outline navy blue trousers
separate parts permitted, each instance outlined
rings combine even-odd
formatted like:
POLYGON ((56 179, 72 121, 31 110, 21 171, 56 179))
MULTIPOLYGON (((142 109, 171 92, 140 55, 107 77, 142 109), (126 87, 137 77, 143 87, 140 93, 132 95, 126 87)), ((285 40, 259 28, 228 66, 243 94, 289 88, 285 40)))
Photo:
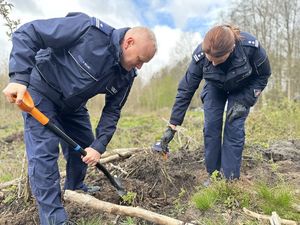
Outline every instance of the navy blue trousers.
MULTIPOLYGON (((60 178, 58 164, 59 148, 60 143, 66 162, 66 176, 64 188, 72 190, 81 189, 86 190, 87 188, 83 182, 86 174, 87 165, 82 162, 80 154, 69 147, 66 143, 61 140, 53 133, 38 122, 28 113, 23 113, 24 123, 25 128, 24 135, 28 160, 28 173, 32 192, 36 199, 39 211, 40 224, 45 225, 52 225, 61 224, 67 220, 67 215, 65 210, 62 205, 61 196, 60 178)), ((60 112, 52 101, 42 95, 29 87, 29 91, 37 108, 73 139, 84 148, 89 146, 92 142, 94 138, 87 110, 83 107, 75 112, 69 113, 60 112)))
POLYGON ((221 171, 227 179, 234 179, 240 177, 240 170, 245 139, 245 121, 249 113, 249 108, 243 117, 233 120, 230 124, 226 119, 224 120, 223 118, 226 102, 227 102, 227 111, 232 107, 235 101, 234 96, 210 83, 206 83, 201 93, 201 97, 204 107, 204 133, 205 159, 206 169, 209 174, 213 173, 215 171, 221 171), (223 129, 223 119, 224 121, 224 130, 223 129))

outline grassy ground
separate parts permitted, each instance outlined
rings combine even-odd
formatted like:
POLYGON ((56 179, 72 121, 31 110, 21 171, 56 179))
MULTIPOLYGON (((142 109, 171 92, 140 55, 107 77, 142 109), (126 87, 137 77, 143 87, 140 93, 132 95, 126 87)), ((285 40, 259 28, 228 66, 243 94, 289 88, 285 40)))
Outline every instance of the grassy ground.
MULTIPOLYGON (((233 184, 234 188, 223 182, 215 182, 210 189, 199 189, 199 192, 195 192, 191 200, 191 204, 199 210, 200 214, 205 215, 199 224, 225 224, 224 219, 224 215, 215 216, 214 220, 209 214, 213 209, 214 215, 222 207, 231 209, 240 208, 244 206, 257 209, 260 213, 270 214, 273 210, 279 213, 285 218, 300 220, 300 216, 291 207, 292 203, 300 203, 300 196, 294 194, 295 190, 300 188, 288 184, 279 179, 271 186, 261 178, 254 186, 250 187, 244 184, 233 184)), ((300 105, 292 102, 285 102, 273 103, 263 107, 259 110, 253 110, 250 114, 246 126, 246 154, 253 154, 247 151, 248 147, 255 146, 266 148, 272 143, 279 140, 300 140, 300 105)), ((150 146, 157 140, 159 140, 166 127, 167 122, 170 112, 168 108, 155 113, 133 114, 124 112, 119 122, 117 131, 108 147, 108 150, 116 148, 137 147, 146 147, 150 146)), ((14 107, 9 106, 1 110, 0 117, 1 122, 0 137, 1 142, 6 143, 0 153, 0 183, 14 179, 19 177, 20 175, 24 153, 24 145, 21 139, 17 142, 8 143, 9 137, 21 138, 17 133, 21 134, 23 129, 22 120, 19 110, 14 107)), ((202 134, 203 124, 203 111, 189 111, 186 116, 184 124, 180 129, 170 147, 172 151, 182 148, 184 146, 190 149, 199 149, 203 144, 203 138, 202 134)), ((182 189, 182 196, 178 196, 177 208, 178 212, 185 210, 186 206, 181 205, 181 199, 185 194, 182 189)), ((97 113, 92 109, 92 114, 91 119, 93 127, 95 128, 98 120, 97 113)), ((134 218, 126 218, 122 224, 135 224, 134 218)), ((99 224, 98 218, 93 221, 82 221, 82 224, 99 224)), ((261 224, 253 220, 244 220, 248 222, 242 224, 261 224)), ((271 163, 269 167, 276 172, 276 164, 271 163)), ((256 159, 262 159, 259 154, 256 159)))
MULTIPOLYGON (((246 125, 246 146, 258 145, 267 148, 273 141, 283 140, 300 139, 300 104, 289 102, 282 102, 280 103, 273 103, 258 110, 253 110, 248 117, 246 125)), ((129 114, 125 111, 120 120, 115 134, 108 146, 108 150, 116 148, 139 147, 149 147, 157 140, 159 140, 166 127, 170 112, 169 108, 156 113, 138 114, 129 114)), ((188 145, 189 149, 199 149, 203 144, 203 111, 188 111, 183 124, 179 129, 179 131, 170 145, 171 151, 188 145)), ((23 132, 23 123, 20 111, 13 106, 7 106, 1 109, 0 118, 1 123, 0 128, 0 138, 2 142, 4 138, 23 132)), ((18 168, 20 168, 19 164, 22 159, 24 150, 24 144, 20 144, 17 152, 12 153, 19 160, 9 166, 13 167, 8 176, 5 163, 0 163, 0 182, 6 181, 12 178, 18 177, 19 173, 18 168)), ((91 122, 95 129, 99 119, 99 113, 92 109, 91 122)), ((4 162, 11 160, 9 156, 10 153, 4 150, 0 151, 0 159, 4 162)))

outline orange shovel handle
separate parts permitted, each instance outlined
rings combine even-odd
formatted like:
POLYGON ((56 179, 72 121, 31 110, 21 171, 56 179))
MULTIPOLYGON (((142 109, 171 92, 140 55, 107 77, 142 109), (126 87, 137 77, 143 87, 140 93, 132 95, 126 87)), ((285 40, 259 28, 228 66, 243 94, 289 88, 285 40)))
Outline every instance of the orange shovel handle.
MULTIPOLYGON (((21 104, 17 106, 21 109, 21 110, 30 114, 39 122, 65 141, 76 151, 78 151, 84 156, 86 156, 87 152, 79 145, 74 141, 66 134, 61 130, 53 123, 50 121, 48 117, 47 117, 34 106, 34 103, 28 91, 26 91, 22 100, 21 104)), ((111 183, 116 189, 118 193, 121 197, 125 195, 127 193, 118 180, 110 174, 108 170, 101 164, 98 162, 96 165, 97 168, 104 173, 104 175, 108 178, 111 183)))
POLYGON ((33 100, 28 91, 26 91, 23 97, 21 104, 17 106, 22 110, 22 111, 27 112, 30 114, 38 121, 43 125, 45 125, 49 122, 49 118, 47 117, 34 106, 34 104, 33 100))

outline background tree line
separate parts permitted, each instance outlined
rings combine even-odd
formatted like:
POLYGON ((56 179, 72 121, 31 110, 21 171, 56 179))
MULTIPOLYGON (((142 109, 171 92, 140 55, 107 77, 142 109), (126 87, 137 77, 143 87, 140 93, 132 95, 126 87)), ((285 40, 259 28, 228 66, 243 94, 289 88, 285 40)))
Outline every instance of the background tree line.
POLYGON ((287 96, 291 100, 300 97, 300 75, 299 77, 300 66, 299 62, 300 56, 300 0, 254 0, 246 1, 236 0, 228 13, 223 15, 223 18, 228 20, 238 25, 241 29, 254 34, 266 49, 270 59, 272 68, 272 77, 268 88, 269 92, 268 97, 270 98, 277 99, 283 96, 287 96))
MULTIPOLYGON (((300 68, 300 0, 252 0, 248 1, 238 0, 234 0, 228 11, 221 13, 218 24, 227 23, 237 25, 243 31, 249 32, 256 36, 262 46, 266 49, 271 63, 272 73, 269 83, 265 91, 260 100, 260 103, 273 100, 278 101, 279 99, 300 100, 300 75, 299 77, 300 68)), ((146 86, 138 85, 138 90, 133 91, 130 99, 131 105, 138 104, 132 108, 143 108, 149 110, 156 110, 160 108, 172 106, 176 93, 177 86, 179 81, 184 74, 192 57, 185 58, 169 67, 163 69, 156 74, 146 86)), ((196 45, 191 47, 191 43, 186 36, 175 50, 173 54, 180 54, 180 49, 190 49, 190 56, 196 45)), ((201 104, 198 97, 200 93, 196 93, 190 107, 196 107, 201 104)), ((262 105, 258 103, 257 107, 262 105)))
MULTIPOLYGON (((293 100, 300 99, 300 77, 298 74, 300 70, 300 0, 251 0, 247 1, 239 0, 233 0, 228 10, 221 13, 219 18, 218 24, 229 23, 239 26, 241 30, 249 32, 255 35, 267 52, 271 63, 272 71, 272 75, 269 83, 264 93, 260 99, 260 103, 262 103, 272 100, 286 99, 293 100)), ((135 112, 154 111, 165 108, 169 109, 172 105, 176 95, 178 82, 184 74, 191 59, 191 55, 197 44, 191 41, 192 37, 188 34, 181 37, 180 42, 171 54, 182 56, 180 60, 174 61, 172 65, 167 66, 155 74, 147 84, 143 84, 141 79, 137 78, 125 107, 125 111, 130 112, 135 112), (185 55, 189 52, 188 57, 185 55)), ((12 5, 0 0, 1 10, 1 15, 6 19, 9 30, 8 35, 15 29, 19 21, 10 19, 9 14, 12 5)), ((103 97, 96 97, 89 102, 89 107, 99 111, 99 106, 103 105, 103 97)), ((191 107, 197 107, 201 104, 198 98, 200 87, 192 100, 191 107)), ((3 87, 7 81, 7 76, 1 77, 0 85, 3 87)), ((1 105, 6 104, 1 97, 1 105)), ((255 107, 259 107, 261 104, 259 104, 255 107)))

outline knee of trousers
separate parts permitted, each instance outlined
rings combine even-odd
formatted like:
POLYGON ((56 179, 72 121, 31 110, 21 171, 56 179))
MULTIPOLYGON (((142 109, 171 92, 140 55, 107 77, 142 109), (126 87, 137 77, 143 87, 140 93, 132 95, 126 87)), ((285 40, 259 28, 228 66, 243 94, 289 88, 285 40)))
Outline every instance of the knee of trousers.
POLYGON ((42 196, 46 193, 55 192, 59 192, 60 190, 60 177, 58 167, 56 163, 54 164, 50 164, 46 161, 41 159, 34 159, 29 162, 28 171, 29 178, 32 191, 32 192, 37 198, 42 196))
POLYGON ((221 136, 222 132, 222 120, 217 120, 215 121, 205 121, 204 128, 203 127, 204 136, 208 138, 211 137, 217 137, 221 136))

